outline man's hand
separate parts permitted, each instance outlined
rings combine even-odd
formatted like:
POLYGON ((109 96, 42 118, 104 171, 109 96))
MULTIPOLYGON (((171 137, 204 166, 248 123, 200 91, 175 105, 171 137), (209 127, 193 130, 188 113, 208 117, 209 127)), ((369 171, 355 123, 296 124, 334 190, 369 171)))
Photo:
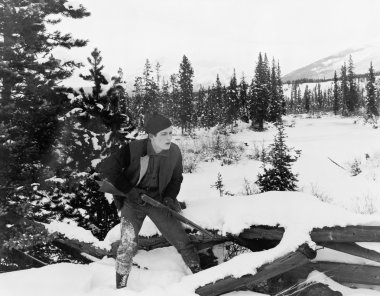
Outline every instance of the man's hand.
POLYGON ((180 211, 181 213, 181 207, 178 201, 177 200, 170 197, 164 197, 163 201, 163 205, 164 204, 171 209, 179 213, 180 211))
POLYGON ((129 191, 128 196, 129 200, 133 201, 139 204, 143 203, 142 202, 141 197, 142 190, 141 190, 137 188, 133 188, 129 191))

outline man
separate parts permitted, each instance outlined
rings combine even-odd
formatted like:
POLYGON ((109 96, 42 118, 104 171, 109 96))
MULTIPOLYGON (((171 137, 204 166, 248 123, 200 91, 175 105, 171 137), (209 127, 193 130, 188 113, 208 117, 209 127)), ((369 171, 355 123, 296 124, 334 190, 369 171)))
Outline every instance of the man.
POLYGON ((149 135, 147 139, 133 141, 123 147, 104 161, 101 167, 102 176, 129 197, 115 196, 115 203, 121 214, 121 240, 117 251, 116 264, 116 288, 125 288, 132 265, 133 258, 137 251, 138 235, 146 215, 152 220, 163 235, 180 253, 184 261, 193 273, 200 271, 199 257, 193 245, 190 241, 180 222, 169 213, 169 211, 157 208, 142 202, 140 194, 144 193, 165 204, 170 208, 177 211, 181 209, 176 198, 179 192, 183 178, 182 156, 177 144, 171 143, 172 137, 172 125, 169 119, 159 114, 154 114, 148 120, 145 126, 146 131, 149 135))

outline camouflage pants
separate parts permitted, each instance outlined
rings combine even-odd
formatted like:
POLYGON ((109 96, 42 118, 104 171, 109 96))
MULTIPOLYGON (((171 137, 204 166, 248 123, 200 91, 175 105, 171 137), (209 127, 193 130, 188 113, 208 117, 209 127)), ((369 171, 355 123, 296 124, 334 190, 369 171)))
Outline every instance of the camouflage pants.
POLYGON ((138 235, 146 215, 150 218, 162 234, 168 241, 172 245, 176 248, 181 255, 184 261, 191 270, 195 266, 199 266, 199 257, 195 248, 188 237, 180 222, 167 211, 163 209, 156 208, 147 204, 145 205, 140 205, 137 201, 125 200, 121 212, 121 237, 120 244, 117 251, 116 264, 116 272, 122 275, 129 274, 133 263, 133 258, 137 252, 138 248, 138 235))

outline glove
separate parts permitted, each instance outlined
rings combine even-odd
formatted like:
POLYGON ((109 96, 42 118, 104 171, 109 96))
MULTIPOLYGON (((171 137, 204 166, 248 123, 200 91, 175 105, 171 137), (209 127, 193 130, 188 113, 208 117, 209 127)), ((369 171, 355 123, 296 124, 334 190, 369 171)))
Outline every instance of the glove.
POLYGON ((140 190, 136 188, 132 188, 129 192, 128 195, 128 199, 136 203, 140 204, 142 203, 141 194, 141 190, 140 190))
POLYGON ((177 200, 170 197, 164 197, 163 202, 164 206, 165 205, 172 210, 173 210, 179 213, 180 211, 181 213, 181 208, 180 204, 177 200))

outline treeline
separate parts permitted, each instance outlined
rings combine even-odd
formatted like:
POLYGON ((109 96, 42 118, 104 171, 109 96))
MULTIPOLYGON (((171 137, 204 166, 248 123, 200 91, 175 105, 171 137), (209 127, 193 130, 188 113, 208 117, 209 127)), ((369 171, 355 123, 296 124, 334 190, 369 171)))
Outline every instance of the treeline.
POLYGON ((254 78, 249 82, 244 75, 238 80, 234 71, 228 85, 222 85, 218 75, 214 83, 207 87, 200 86, 199 90, 195 91, 193 85, 194 70, 189 59, 184 55, 177 74, 172 74, 168 81, 161 77, 159 70, 161 65, 157 64, 154 71, 149 61, 146 61, 143 74, 135 79, 133 93, 128 99, 128 109, 135 115, 134 122, 137 126, 141 125, 145 115, 157 111, 173 119, 174 123, 182 128, 182 132, 189 131, 197 127, 212 127, 218 124, 225 125, 233 125, 239 120, 252 121, 252 126, 258 130, 263 130, 265 121, 275 122, 281 119, 281 115, 285 114, 285 101, 282 84, 280 66, 273 61, 270 67, 267 56, 260 53, 256 65, 254 78))
POLYGON ((380 103, 380 95, 379 90, 375 83, 375 72, 371 62, 368 72, 364 77, 360 75, 360 79, 354 72, 354 65, 351 55, 347 65, 345 64, 341 67, 339 78, 335 70, 333 82, 327 87, 322 87, 321 83, 316 83, 312 89, 307 83, 302 91, 299 83, 291 83, 290 97, 287 103, 287 113, 296 113, 333 112, 335 115, 340 114, 344 116, 359 115, 365 115, 366 118, 373 118, 379 116, 378 110, 380 103), (361 83, 366 85, 361 87, 361 83))

